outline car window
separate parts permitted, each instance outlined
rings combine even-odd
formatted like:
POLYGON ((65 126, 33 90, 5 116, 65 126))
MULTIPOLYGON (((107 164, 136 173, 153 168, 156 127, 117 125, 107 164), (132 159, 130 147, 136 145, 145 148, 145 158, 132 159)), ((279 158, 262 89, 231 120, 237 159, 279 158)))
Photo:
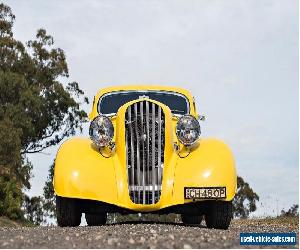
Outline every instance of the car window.
POLYGON ((128 102, 134 100, 144 97, 155 100, 164 104, 170 108, 172 113, 182 115, 189 113, 189 103, 187 99, 184 95, 178 93, 166 91, 119 91, 117 92, 113 92, 103 95, 100 99, 98 103, 98 112, 102 114, 112 114, 117 113, 118 109, 123 105, 128 102))

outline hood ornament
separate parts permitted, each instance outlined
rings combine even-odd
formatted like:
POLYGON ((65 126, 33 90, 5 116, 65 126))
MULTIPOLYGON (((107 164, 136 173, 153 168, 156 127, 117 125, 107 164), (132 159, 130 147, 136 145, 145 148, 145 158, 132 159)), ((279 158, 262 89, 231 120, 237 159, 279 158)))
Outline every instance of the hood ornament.
POLYGON ((149 96, 143 95, 138 97, 140 98, 138 99, 143 99, 148 98, 149 100, 149 96))

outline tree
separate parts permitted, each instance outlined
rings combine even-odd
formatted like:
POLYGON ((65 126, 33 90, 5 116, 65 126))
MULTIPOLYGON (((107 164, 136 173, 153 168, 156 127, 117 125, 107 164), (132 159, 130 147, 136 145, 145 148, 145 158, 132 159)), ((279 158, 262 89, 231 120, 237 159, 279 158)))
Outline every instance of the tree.
POLYGON ((23 204, 24 207, 23 207, 26 219, 31 222, 35 225, 40 225, 43 221, 44 216, 43 207, 43 201, 42 197, 38 196, 39 197, 31 197, 31 198, 26 195, 25 196, 23 204))
POLYGON ((14 187, 13 194, 0 191, 0 216, 5 215, 11 218, 22 218, 21 204, 24 197, 22 190, 30 188, 30 181, 32 166, 25 155, 40 152, 46 148, 57 144, 66 137, 74 134, 77 129, 82 130, 82 122, 86 121, 87 114, 81 109, 80 104, 89 101, 85 97, 77 82, 66 82, 69 76, 66 58, 63 50, 54 46, 54 40, 52 36, 48 35, 44 29, 39 29, 34 40, 29 41, 25 44, 15 39, 12 30, 15 18, 10 8, 6 5, 0 3, 0 177, 0 186, 8 188, 14 187), (18 199, 10 200, 10 195, 18 197, 18 199))
POLYGON ((2 175, 4 176, 0 176, 0 214, 1 216, 5 216, 15 220, 20 219, 22 218, 23 214, 20 208, 20 206, 22 202, 23 197, 22 196, 22 192, 19 187, 18 183, 14 180, 10 180, 8 175, 2 175))
POLYGON ((259 197, 253 190, 248 183, 243 180, 243 178, 238 176, 237 179, 237 192, 235 197, 233 201, 233 206, 234 216, 243 218, 247 218, 252 211, 253 213, 256 209, 256 201, 259 201, 259 197))
POLYGON ((56 217, 56 206, 55 201, 56 203, 54 189, 53 185, 54 169, 54 163, 50 166, 48 176, 43 189, 44 204, 43 207, 45 214, 46 217, 52 218, 56 217))
POLYGON ((287 211, 283 210, 285 209, 281 210, 281 212, 280 216, 294 217, 298 217, 299 215, 299 214, 298 210, 299 206, 298 204, 296 204, 292 205, 287 211))

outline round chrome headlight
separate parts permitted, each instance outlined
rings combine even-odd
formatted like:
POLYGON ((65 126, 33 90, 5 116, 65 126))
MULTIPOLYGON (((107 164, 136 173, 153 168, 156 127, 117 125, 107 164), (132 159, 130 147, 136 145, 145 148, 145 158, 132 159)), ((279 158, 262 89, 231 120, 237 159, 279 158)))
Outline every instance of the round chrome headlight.
POLYGON ((177 136, 179 141, 183 144, 187 146, 194 144, 199 138, 200 134, 201 134, 200 125, 197 119, 190 115, 184 115, 186 116, 182 116, 177 123, 176 128, 176 134, 177 136))
POLYGON ((109 145, 114 135, 114 128, 112 123, 108 117, 101 115, 95 118, 91 123, 89 129, 89 134, 91 139, 97 146, 101 147, 109 145))

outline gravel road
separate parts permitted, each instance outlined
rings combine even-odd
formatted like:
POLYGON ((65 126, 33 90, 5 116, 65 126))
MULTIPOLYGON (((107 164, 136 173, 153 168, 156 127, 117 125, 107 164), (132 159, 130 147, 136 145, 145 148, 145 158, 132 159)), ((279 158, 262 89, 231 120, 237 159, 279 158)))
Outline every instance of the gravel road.
MULTIPOLYGON (((169 224, 162 223, 158 224, 149 222, 143 223, 130 222, 94 227, 81 226, 76 228, 44 227, 24 227, 16 228, 0 227, 0 248, 242 248, 239 244, 239 232, 298 232, 298 222, 291 223, 286 221, 285 223, 269 220, 234 220, 228 230, 223 230, 207 229, 204 224, 197 226, 185 226, 180 223, 169 224)), ((297 237, 297 244, 294 248, 298 248, 299 234, 297 237)))

